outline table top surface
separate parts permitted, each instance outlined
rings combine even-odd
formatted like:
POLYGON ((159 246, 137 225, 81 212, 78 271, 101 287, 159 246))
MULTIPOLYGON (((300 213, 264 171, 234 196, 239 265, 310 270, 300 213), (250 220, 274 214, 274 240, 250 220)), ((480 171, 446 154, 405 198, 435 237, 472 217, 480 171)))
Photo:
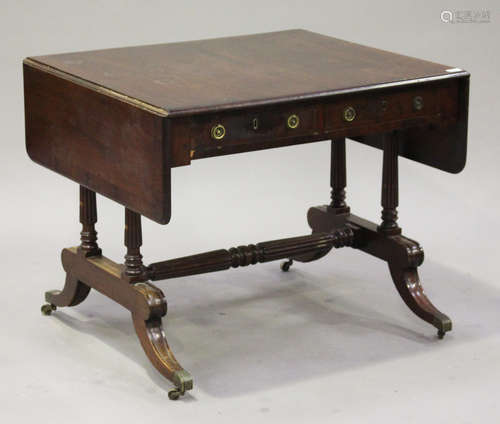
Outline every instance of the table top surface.
POLYGON ((166 115, 182 115, 316 98, 342 93, 395 85, 407 84, 456 76, 466 72, 456 68, 364 46, 303 30, 289 30, 277 32, 214 39, 101 50, 32 57, 25 61, 46 67, 50 71, 62 74, 95 88, 108 90, 108 94, 124 97, 138 101, 155 108, 166 115))

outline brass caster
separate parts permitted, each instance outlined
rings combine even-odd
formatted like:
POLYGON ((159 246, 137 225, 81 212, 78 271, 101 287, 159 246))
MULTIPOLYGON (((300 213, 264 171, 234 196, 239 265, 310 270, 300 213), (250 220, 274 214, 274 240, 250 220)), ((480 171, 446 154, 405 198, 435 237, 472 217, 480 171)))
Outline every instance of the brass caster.
POLYGON ((283 261, 280 265, 280 267, 283 272, 288 272, 290 268, 290 267, 293 263, 293 261, 294 260, 290 259, 286 261, 283 261))
POLYGON ((179 399, 179 398, 183 393, 177 388, 175 389, 173 389, 168 392, 168 396, 170 400, 175 400, 179 399))
POLYGON ((48 316, 52 314, 52 312, 56 310, 57 309, 55 305, 51 304, 43 304, 41 308, 41 313, 44 315, 48 316))
POLYGON ((174 373, 172 378, 172 382, 174 383, 176 387, 168 392, 168 396, 170 400, 177 400, 180 396, 185 394, 185 392, 193 388, 193 380, 191 376, 187 371, 183 370, 179 370, 174 373))
POLYGON ((438 331, 437 335, 439 339, 443 339, 446 333, 446 332, 442 330, 438 330, 438 331))

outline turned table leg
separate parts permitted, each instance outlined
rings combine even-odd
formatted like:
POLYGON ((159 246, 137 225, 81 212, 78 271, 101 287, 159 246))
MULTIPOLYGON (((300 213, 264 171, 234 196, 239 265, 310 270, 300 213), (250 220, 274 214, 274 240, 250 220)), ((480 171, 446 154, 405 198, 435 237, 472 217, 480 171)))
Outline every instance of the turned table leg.
MULTIPOLYGON (((88 257, 97 256, 101 255, 101 250, 98 246, 97 241, 97 233, 95 229, 95 224, 97 220, 96 193, 80 185, 80 223, 82 224, 81 239, 81 243, 78 249, 79 254, 88 257)), ((45 293, 45 298, 48 303, 42 306, 41 310, 43 314, 50 315, 57 307, 74 306, 84 301, 90 292, 90 287, 81 281, 72 273, 68 272, 66 276, 66 281, 63 290, 53 290, 45 293)))
POLYGON ((389 235, 401 234, 401 230, 397 223, 397 208, 399 200, 398 197, 399 190, 398 183, 398 134, 395 132, 384 135, 383 150, 382 194, 381 199, 381 204, 383 208, 381 216, 382 221, 378 228, 380 232, 389 235))
POLYGON ((141 216, 127 208, 125 208, 125 219, 124 242, 127 248, 127 252, 125 256, 125 266, 124 275, 131 277, 138 277, 142 275, 144 271, 144 268, 140 251, 140 247, 142 244, 142 233, 141 216))
POLYGON ((330 208, 337 214, 342 214, 349 213, 350 209, 346 203, 346 157, 346 147, 345 138, 331 140, 331 176, 330 180, 331 188, 331 199, 330 208))
POLYGON ((97 221, 96 193, 80 185, 80 222, 82 225, 80 249, 88 256, 100 255, 101 251, 98 246, 97 241, 97 232, 95 229, 95 225, 97 221))

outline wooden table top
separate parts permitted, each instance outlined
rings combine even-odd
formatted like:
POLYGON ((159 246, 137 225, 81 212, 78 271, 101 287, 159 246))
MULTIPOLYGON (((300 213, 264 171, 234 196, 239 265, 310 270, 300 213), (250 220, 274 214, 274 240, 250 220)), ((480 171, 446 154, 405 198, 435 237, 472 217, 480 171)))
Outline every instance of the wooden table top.
POLYGON ((453 77, 467 72, 452 67, 368 47, 303 30, 290 30, 278 32, 204 40, 111 49, 33 57, 26 59, 56 72, 65 74, 95 88, 108 90, 107 94, 138 103, 157 111, 161 115, 184 115, 328 96, 334 94, 394 85, 409 84, 440 78, 453 77))
POLYGON ((126 206, 130 209, 163 224, 169 222, 171 211, 171 168, 189 165, 193 160, 330 139, 348 138, 379 148, 383 148, 383 135, 392 131, 400 131, 400 156, 450 172, 460 172, 466 160, 468 95, 469 74, 459 69, 388 52, 301 30, 279 32, 224 38, 33 57, 23 61, 27 152, 34 161, 126 206))

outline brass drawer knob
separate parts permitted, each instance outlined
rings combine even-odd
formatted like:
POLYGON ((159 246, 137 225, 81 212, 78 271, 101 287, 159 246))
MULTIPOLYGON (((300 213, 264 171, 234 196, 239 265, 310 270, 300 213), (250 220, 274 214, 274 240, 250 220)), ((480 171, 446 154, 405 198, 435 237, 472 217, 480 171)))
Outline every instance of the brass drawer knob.
POLYGON ((221 124, 217 124, 211 128, 211 137, 215 140, 220 140, 225 137, 226 132, 225 127, 221 124))
POLYGON ((419 111, 423 109, 424 105, 424 102, 422 97, 421 96, 417 96, 413 98, 413 108, 415 111, 419 111))
POLYGON ((348 122, 352 122, 355 118, 356 116, 356 112, 354 108, 355 107, 349 106, 345 108, 343 112, 343 116, 344 120, 348 122))
POLYGON ((293 114, 289 116, 287 120, 287 127, 291 129, 294 129, 298 127, 300 122, 300 121, 299 117, 295 114, 293 114))

